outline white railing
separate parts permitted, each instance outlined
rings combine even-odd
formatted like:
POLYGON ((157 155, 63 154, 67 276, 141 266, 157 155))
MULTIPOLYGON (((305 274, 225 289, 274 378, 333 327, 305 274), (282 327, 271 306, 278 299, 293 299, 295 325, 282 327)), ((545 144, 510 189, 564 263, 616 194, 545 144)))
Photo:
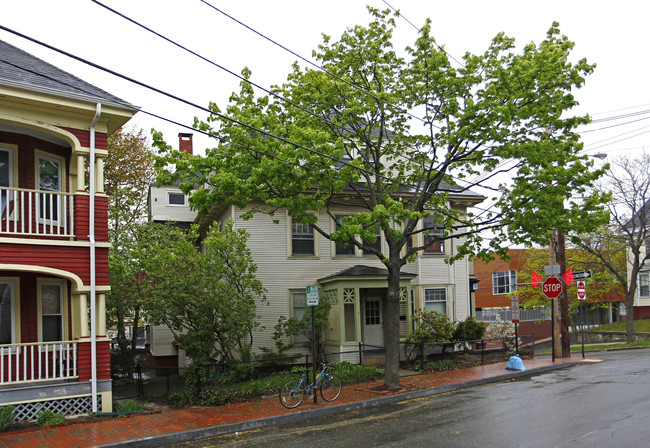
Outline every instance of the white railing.
POLYGON ((7 187, 0 187, 0 235, 4 234, 19 235, 74 236, 74 195, 70 193, 23 189, 7 187))
POLYGON ((20 344, 0 345, 0 385, 31 382, 70 379, 78 376, 77 367, 77 341, 62 341, 58 342, 26 343, 20 344))
MULTIPOLYGON (((501 320, 509 322, 512 321, 512 310, 508 309, 497 309, 493 310, 476 311, 476 320, 482 322, 495 322, 498 315, 501 320)), ((528 321, 537 321, 550 320, 550 308, 546 307, 542 307, 534 309, 521 310, 519 319, 521 322, 528 321)))

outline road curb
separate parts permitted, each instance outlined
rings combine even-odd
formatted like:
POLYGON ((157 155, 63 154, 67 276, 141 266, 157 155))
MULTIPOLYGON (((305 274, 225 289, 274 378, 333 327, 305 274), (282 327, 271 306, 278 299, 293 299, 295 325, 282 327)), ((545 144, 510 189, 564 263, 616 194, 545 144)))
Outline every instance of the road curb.
POLYGON ((194 441, 206 438, 219 436, 280 425, 303 422, 309 419, 327 416, 420 398, 447 393, 463 389, 535 375, 583 364, 579 362, 572 362, 532 368, 525 371, 507 371, 501 375, 425 389, 412 391, 328 407, 316 409, 310 409, 264 418, 220 425, 163 435, 103 445, 99 448, 122 447, 156 448, 164 445, 194 441))

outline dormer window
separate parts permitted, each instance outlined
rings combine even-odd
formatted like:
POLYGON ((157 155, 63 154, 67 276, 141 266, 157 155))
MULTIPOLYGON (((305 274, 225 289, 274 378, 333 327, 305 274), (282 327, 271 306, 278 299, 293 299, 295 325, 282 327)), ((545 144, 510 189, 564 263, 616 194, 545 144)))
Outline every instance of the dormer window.
POLYGON ((168 204, 171 205, 177 205, 182 206, 186 205, 186 201, 185 196, 183 193, 173 192, 168 192, 168 204))

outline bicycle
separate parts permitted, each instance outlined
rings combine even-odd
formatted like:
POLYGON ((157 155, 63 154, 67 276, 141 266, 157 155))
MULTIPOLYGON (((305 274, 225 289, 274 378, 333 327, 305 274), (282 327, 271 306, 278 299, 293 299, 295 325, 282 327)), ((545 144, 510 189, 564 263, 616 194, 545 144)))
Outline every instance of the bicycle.
POLYGON ((327 363, 322 362, 320 371, 317 375, 315 383, 308 384, 307 375, 306 371, 301 370, 301 378, 288 381, 281 388, 279 394, 279 398, 282 405, 287 408, 291 409, 300 405, 306 396, 313 398, 318 388, 321 396, 326 402, 332 402, 338 398, 342 390, 342 382, 339 376, 328 372, 327 369, 327 363))

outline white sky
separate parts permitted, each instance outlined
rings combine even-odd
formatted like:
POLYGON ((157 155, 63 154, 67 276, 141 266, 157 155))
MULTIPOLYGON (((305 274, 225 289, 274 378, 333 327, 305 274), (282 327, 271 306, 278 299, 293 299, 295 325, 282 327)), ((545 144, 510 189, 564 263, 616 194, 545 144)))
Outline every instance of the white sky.
MULTIPOLYGON (((596 119, 642 111, 642 115, 590 125, 582 136, 588 153, 606 152, 612 157, 637 154, 650 144, 650 92, 648 78, 650 62, 650 38, 647 24, 650 10, 645 1, 547 0, 543 2, 483 0, 386 0, 419 28, 429 16, 433 22, 433 36, 458 61, 466 51, 482 53, 497 33, 502 31, 515 38, 519 47, 532 41, 541 42, 554 19, 559 21, 561 31, 576 43, 574 56, 597 64, 596 71, 576 95, 581 104, 577 112, 590 114, 596 119)), ((238 88, 239 79, 195 57, 88 0, 19 0, 3 2, 0 19, 2 25, 105 67, 203 106, 212 100, 225 110, 229 95, 238 88)), ((252 69, 254 82, 265 87, 284 82, 296 57, 277 47, 198 0, 103 0, 104 4, 235 73, 246 66, 252 69)), ((382 9, 389 7, 383 0, 331 0, 324 2, 304 0, 244 0, 234 1, 206 0, 211 4, 303 57, 310 59, 324 32, 337 39, 345 28, 370 22, 365 4, 382 9)), ((194 116, 205 117, 205 112, 182 104, 61 55, 0 29, 0 38, 29 52, 145 110, 188 125, 192 124, 194 116)), ((188 130, 139 114, 130 122, 147 130, 153 127, 164 132, 167 142, 177 146, 177 133, 188 130)), ((416 30, 404 20, 398 19, 396 50, 400 51, 416 39, 416 30)), ((195 134, 195 152, 200 153, 211 141, 195 134)))

